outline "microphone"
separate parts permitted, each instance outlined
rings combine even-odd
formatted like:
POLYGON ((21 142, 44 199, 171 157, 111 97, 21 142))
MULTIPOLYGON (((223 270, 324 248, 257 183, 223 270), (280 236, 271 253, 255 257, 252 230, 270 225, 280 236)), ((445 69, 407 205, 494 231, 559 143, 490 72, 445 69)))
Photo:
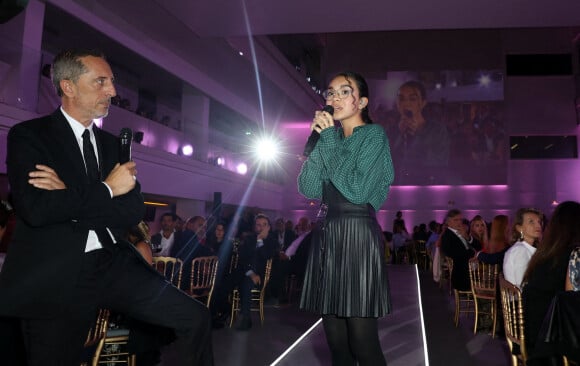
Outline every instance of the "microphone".
MULTIPOLYGON (((320 137, 320 133, 315 130, 313 130, 310 135, 306 143, 303 154, 307 158, 311 153, 320 137)), ((334 110, 333 106, 329 105, 325 105, 323 109, 322 108, 323 113, 324 111, 328 113, 332 116, 334 112, 334 110)))
POLYGON ((119 161, 121 165, 131 160, 131 146, 133 135, 133 131, 129 128, 122 128, 120 132, 119 139, 119 161))

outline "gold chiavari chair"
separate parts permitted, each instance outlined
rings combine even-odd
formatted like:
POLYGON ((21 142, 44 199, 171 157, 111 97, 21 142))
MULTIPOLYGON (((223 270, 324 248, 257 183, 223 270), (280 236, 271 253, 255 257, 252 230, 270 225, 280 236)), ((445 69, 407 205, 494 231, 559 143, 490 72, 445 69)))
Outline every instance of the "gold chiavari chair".
MULTIPOLYGON (((252 306, 251 311, 259 311, 261 323, 263 326, 264 316, 264 300, 266 289, 270 279, 271 270, 272 266, 272 259, 268 259, 266 266, 265 273, 261 288, 259 289, 252 289, 251 291, 252 305, 257 304, 259 307, 252 306)), ((241 310, 240 305, 240 294, 238 289, 234 289, 232 295, 232 301, 230 323, 231 328, 235 320, 235 317, 239 312, 241 310)))
POLYGON ((173 257, 167 257, 159 256, 157 257, 153 257, 153 267, 160 273, 164 275, 167 280, 173 284, 178 288, 180 288, 181 284, 183 262, 181 259, 173 257))
POLYGON ((524 323, 523 304, 521 291, 518 287, 504 279, 503 275, 499 275, 499 282, 505 333, 506 338, 510 351, 513 366, 518 366, 518 359, 524 366, 527 361, 527 354, 524 330, 524 323))
MULTIPOLYGON (((110 313, 108 309, 100 309, 97 315, 95 325, 90 329, 86 340, 84 345, 85 349, 94 349, 93 355, 91 359, 91 366, 97 366, 100 354, 103 348, 106 333, 108 326, 108 322, 110 313)), ((89 365, 86 361, 85 363, 80 364, 83 366, 89 365)))
POLYGON ((188 293, 193 297, 199 299, 205 299, 205 303, 208 308, 210 305, 215 283, 219 259, 217 256, 205 256, 203 257, 199 257, 192 260, 192 266, 190 284, 188 293))
POLYGON ((492 338, 494 338, 495 334, 497 319, 497 288, 499 268, 498 264, 491 265, 478 261, 475 257, 469 261, 469 273, 472 291, 475 307, 474 334, 476 333, 480 315, 487 314, 491 316, 492 320, 492 338), (485 310, 481 301, 485 302, 489 302, 490 307, 489 311, 485 310))

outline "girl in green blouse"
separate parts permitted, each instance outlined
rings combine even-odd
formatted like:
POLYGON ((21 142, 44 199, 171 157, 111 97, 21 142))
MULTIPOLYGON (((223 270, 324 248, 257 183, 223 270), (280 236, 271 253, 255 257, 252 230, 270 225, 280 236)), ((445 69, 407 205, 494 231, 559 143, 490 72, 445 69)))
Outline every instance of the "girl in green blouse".
POLYGON ((381 126, 372 124, 368 111, 369 96, 367 83, 362 76, 351 72, 344 72, 334 77, 324 95, 327 104, 334 108, 333 116, 325 111, 316 111, 310 129, 320 133, 320 138, 301 170, 298 180, 299 191, 307 197, 321 199, 321 211, 326 213, 320 228, 314 233, 309 260, 305 276, 301 307, 322 315, 325 332, 332 355, 333 365, 386 365, 378 337, 377 318, 390 313, 391 307, 386 266, 383 259, 383 236, 375 214, 385 201, 394 176, 388 140, 381 126), (334 119, 341 122, 341 128, 335 128, 334 119))

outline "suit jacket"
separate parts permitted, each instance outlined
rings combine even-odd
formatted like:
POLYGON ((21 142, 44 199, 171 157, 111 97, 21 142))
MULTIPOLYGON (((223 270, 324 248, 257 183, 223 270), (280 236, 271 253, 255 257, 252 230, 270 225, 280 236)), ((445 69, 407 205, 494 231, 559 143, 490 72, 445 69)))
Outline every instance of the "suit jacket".
MULTIPOLYGON (((144 206, 139 184, 129 193, 111 199, 109 191, 102 182, 90 183, 86 171, 81 151, 73 132, 59 108, 51 115, 19 123, 11 128, 8 135, 7 158, 8 177, 13 195, 17 221, 15 230, 0 277, 0 315, 31 317, 56 316, 62 309, 62 305, 68 302, 83 260, 89 230, 110 229, 116 235, 140 221, 144 215, 144 206), (27 182, 29 171, 36 170, 35 164, 43 164, 53 168, 66 185, 66 189, 49 191, 35 188, 27 182)), ((118 161, 118 138, 93 126, 96 139, 102 180, 106 178, 118 161)))
POLYGON ((467 250, 459 237, 455 233, 448 229, 443 234, 441 244, 441 249, 445 255, 453 259, 453 269, 451 281, 454 289, 463 290, 470 290, 471 288, 468 266, 469 259, 473 257, 476 251, 471 246, 467 250))
POLYGON ((264 244, 259 248, 256 247, 257 243, 257 234, 248 235, 238 250, 239 254, 238 270, 240 271, 240 275, 244 275, 247 271, 251 270, 260 276, 263 282, 267 260, 273 257, 275 253, 278 254, 278 243, 277 238, 273 232, 270 232, 268 236, 263 241, 264 244))
MULTIPOLYGON (((284 233, 284 242, 281 250, 285 251, 292 243, 297 237, 296 233, 294 231, 290 230, 285 230, 284 233)), ((278 239, 279 231, 274 231, 275 236, 277 241, 278 239)))

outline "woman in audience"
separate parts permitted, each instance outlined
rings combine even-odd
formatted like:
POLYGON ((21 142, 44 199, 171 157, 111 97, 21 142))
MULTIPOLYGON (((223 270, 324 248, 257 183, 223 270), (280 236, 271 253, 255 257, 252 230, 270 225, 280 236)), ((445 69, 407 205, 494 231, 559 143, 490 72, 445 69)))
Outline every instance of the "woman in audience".
POLYGON ((137 250, 142 256, 144 260, 148 263, 153 264, 152 251, 150 241, 149 227, 143 220, 140 223, 132 227, 127 230, 127 240, 133 244, 137 250))
POLYGON ((536 250, 536 245, 542 233, 542 213, 536 209, 528 208, 521 208, 516 212, 512 232, 512 237, 514 244, 509 248, 505 254, 503 262, 503 273, 506 280, 516 286, 521 287, 523 277, 530 259, 536 250))
POLYGON ((566 201, 557 206, 548 225, 545 235, 539 244, 537 250, 530 260, 528 267, 525 273, 523 289, 525 336, 529 358, 527 365, 545 365, 547 361, 534 356, 534 349, 545 316, 555 295, 565 289, 566 275, 571 252, 580 244, 580 202, 566 201))
POLYGON ((508 216, 504 215, 496 215, 492 221, 490 232, 490 236, 489 240, 488 245, 484 251, 491 254, 495 253, 504 252, 509 246, 509 221, 508 216))
POLYGON ((226 225, 222 222, 218 222, 215 227, 214 231, 207 236, 206 242, 206 246, 210 248, 216 256, 219 252, 221 247, 224 242, 226 231, 226 225))
POLYGON ((481 215, 477 215, 470 221, 470 228, 469 232, 473 238, 477 240, 481 245, 482 250, 487 251, 488 249, 489 241, 487 229, 487 225, 481 215))
POLYGON ((508 217, 505 215, 496 215, 492 221, 490 232, 490 237, 488 245, 483 251, 477 253, 477 258, 484 263, 493 264, 500 264, 502 267, 505 254, 509 247, 509 232, 508 217))

